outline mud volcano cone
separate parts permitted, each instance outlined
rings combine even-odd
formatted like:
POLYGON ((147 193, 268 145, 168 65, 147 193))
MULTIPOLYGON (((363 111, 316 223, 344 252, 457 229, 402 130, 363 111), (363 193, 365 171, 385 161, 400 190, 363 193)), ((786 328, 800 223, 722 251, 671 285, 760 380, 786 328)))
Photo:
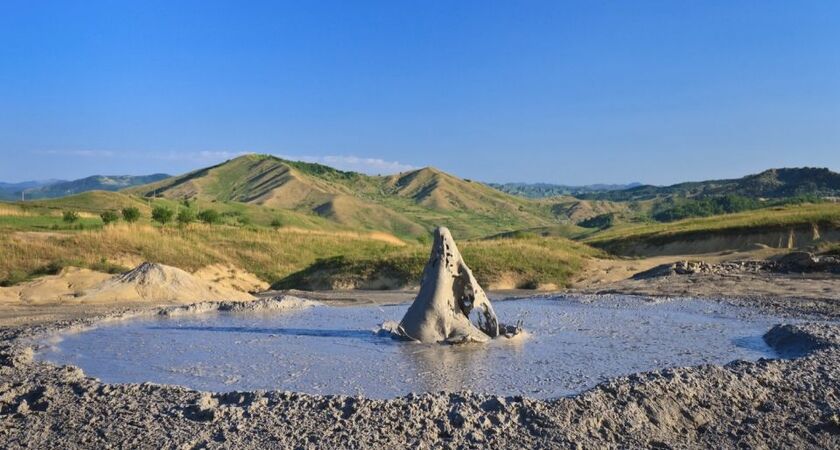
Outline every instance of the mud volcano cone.
POLYGON ((434 231, 434 242, 429 260, 424 269, 420 290, 417 297, 406 313, 400 324, 400 332, 410 339, 427 343, 442 342, 452 343, 473 342, 484 342, 499 335, 499 324, 489 300, 463 259, 448 229, 443 226, 434 231))

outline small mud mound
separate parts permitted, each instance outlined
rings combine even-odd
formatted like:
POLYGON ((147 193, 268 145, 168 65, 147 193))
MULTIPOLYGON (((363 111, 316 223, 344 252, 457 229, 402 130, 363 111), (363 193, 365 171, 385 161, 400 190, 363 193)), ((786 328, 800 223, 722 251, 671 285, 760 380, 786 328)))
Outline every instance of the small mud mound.
POLYGON ((85 292, 78 300, 83 303, 154 301, 192 302, 206 300, 251 300, 255 298, 247 293, 218 284, 211 283, 180 269, 165 265, 145 262, 136 268, 124 274, 115 277, 85 292))

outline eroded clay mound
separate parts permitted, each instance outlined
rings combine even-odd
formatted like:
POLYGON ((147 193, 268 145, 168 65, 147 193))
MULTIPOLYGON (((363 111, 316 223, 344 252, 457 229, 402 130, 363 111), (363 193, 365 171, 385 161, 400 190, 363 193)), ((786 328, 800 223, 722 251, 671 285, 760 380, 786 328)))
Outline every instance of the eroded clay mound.
POLYGON ((218 284, 209 282, 180 269, 166 265, 144 262, 136 268, 126 273, 114 277, 84 292, 77 300, 83 303, 158 301, 188 302, 218 300, 254 300, 253 296, 247 293, 218 284))
MULTIPOLYGON (((400 323, 393 332, 410 339, 426 343, 445 342, 450 343, 473 342, 483 342, 500 335, 500 326, 489 300, 463 259, 448 229, 444 227, 435 229, 434 242, 429 260, 425 267, 418 295, 400 323)), ((501 326, 502 335, 513 331, 508 327, 501 326)))

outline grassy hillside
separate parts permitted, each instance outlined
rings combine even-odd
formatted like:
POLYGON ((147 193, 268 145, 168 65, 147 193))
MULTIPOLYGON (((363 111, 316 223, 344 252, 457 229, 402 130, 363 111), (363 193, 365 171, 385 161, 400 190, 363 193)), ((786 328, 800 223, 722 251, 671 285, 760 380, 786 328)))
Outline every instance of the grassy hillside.
MULTIPOLYGON (((23 189, 26 199, 32 199, 55 198, 96 190, 115 191, 129 187, 153 182, 170 177, 166 174, 153 174, 151 175, 136 176, 126 175, 110 176, 96 175, 72 181, 61 181, 23 189)), ((13 199, 18 199, 21 197, 19 191, 13 199)))
POLYGON ((544 183, 506 183, 502 184, 494 183, 488 183, 488 185, 503 192, 510 194, 533 199, 554 197, 571 195, 572 196, 606 191, 623 190, 639 186, 642 184, 635 182, 627 184, 598 184, 578 186, 573 186, 544 183))
POLYGON ((769 208, 732 214, 690 219, 667 223, 622 224, 584 237, 581 242, 625 254, 629 248, 641 245, 655 247, 678 241, 690 242, 718 237, 738 235, 742 236, 757 235, 769 232, 789 232, 798 231, 807 233, 813 229, 815 235, 824 234, 822 240, 834 240, 833 236, 840 228, 840 203, 821 203, 817 204, 788 205, 783 207, 769 208))
MULTIPOLYGON (((416 284, 428 253, 428 235, 420 234, 417 239, 402 241, 388 234, 349 227, 313 214, 232 201, 197 199, 188 202, 190 210, 216 209, 223 218, 219 224, 161 225, 151 222, 151 210, 161 205, 176 211, 187 208, 182 200, 166 198, 145 198, 118 192, 93 191, 64 198, 17 203, 0 203, 0 254, 5 255, 0 264, 0 284, 13 284, 35 276, 53 273, 68 265, 111 271, 123 270, 142 260, 154 261, 190 270, 217 263, 231 264, 254 273, 266 281, 285 287, 328 287, 359 286, 386 275, 391 287, 416 284), (136 207, 142 218, 135 224, 104 225, 99 216, 103 211, 118 211, 126 207, 136 207), (64 211, 75 211, 81 218, 69 224, 62 219, 64 211)), ((536 234, 511 234, 508 239, 466 241, 456 232, 463 248, 479 278, 492 286, 531 287, 567 284, 570 276, 582 269, 584 259, 599 252, 556 235, 543 240, 536 234)), ((419 184, 394 184, 391 189, 400 190, 400 194, 381 194, 366 190, 371 198, 381 195, 404 207, 407 215, 432 225, 436 220, 435 213, 451 221, 468 214, 454 208, 448 215, 432 212, 419 204, 423 201, 419 184)), ((492 211, 478 208, 469 218, 471 230, 493 230, 492 211), (477 220, 483 213, 486 224, 477 220)), ((336 209, 355 212, 359 221, 384 219, 356 206, 336 209)), ((472 195, 479 199, 489 188, 476 186, 472 195)), ((382 183, 385 178, 367 177, 364 181, 382 183)), ((433 174, 423 182, 432 182, 445 175, 433 174)), ((372 205, 391 211, 377 203, 362 203, 361 207, 372 205)), ((501 201, 492 193, 485 201, 501 201)))
MULTIPOLYGON (((143 198, 118 192, 93 191, 55 199, 21 202, 0 202, 0 230, 4 227, 17 230, 49 230, 78 228, 78 223, 82 224, 82 228, 95 228, 103 226, 98 214, 106 211, 119 212, 122 208, 135 207, 141 212, 140 224, 151 224, 151 210, 157 206, 164 206, 176 212, 185 208, 184 202, 163 198, 143 198), (61 216, 64 211, 73 211, 79 213, 80 219, 77 224, 64 223, 61 216)), ((220 213, 222 223, 234 225, 250 225, 262 227, 279 226, 319 230, 349 231, 350 229, 318 216, 286 210, 278 210, 255 205, 234 202, 197 200, 190 202, 189 210, 198 211, 212 209, 220 213)))
POLYGON ((833 172, 826 168, 783 168, 770 170, 736 179, 713 180, 681 183, 669 186, 655 186, 645 185, 623 190, 583 194, 582 198, 618 201, 633 201, 672 197, 711 197, 729 195, 736 195, 751 198, 781 198, 810 195, 819 197, 832 196, 840 196, 840 174, 833 172))
POLYGON ((269 155, 246 155, 215 166, 131 189, 126 192, 145 197, 161 197, 175 200, 194 199, 201 201, 229 201, 318 215, 345 226, 359 229, 387 231, 403 237, 422 237, 436 226, 446 225, 462 236, 474 237, 522 228, 549 225, 557 222, 557 218, 547 206, 502 193, 483 184, 463 180, 432 168, 427 168, 396 175, 382 177, 342 171, 318 164, 286 161, 269 155))

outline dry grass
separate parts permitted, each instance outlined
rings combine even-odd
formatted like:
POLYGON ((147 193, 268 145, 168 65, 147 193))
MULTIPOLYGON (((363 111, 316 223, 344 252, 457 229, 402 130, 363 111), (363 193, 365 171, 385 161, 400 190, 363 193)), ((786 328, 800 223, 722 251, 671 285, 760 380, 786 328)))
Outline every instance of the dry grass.
POLYGON ((39 233, 4 233, 0 238, 0 254, 5 255, 0 262, 0 279, 21 278, 21 274, 35 273, 47 265, 72 265, 88 267, 105 262, 122 260, 129 256, 192 270, 211 264, 224 263, 235 265, 256 274, 266 281, 276 280, 304 267, 318 259, 347 254, 361 257, 389 253, 401 247, 363 235, 319 233, 308 230, 301 232, 285 230, 253 229, 219 226, 194 225, 187 228, 158 228, 146 225, 133 225, 121 224, 97 230, 68 233, 42 233, 41 238, 33 238, 39 233))
POLYGON ((27 217, 37 215, 30 211, 25 210, 15 205, 7 204, 0 203, 0 216, 15 217, 27 217))
MULTIPOLYGON (((481 285, 508 288, 534 288, 551 285, 558 287, 568 286, 573 276, 583 270, 587 258, 605 255, 600 250, 562 238, 529 237, 463 241, 458 244, 466 261, 481 285)), ((401 250, 372 256, 344 255, 322 260, 276 283, 277 288, 313 288, 327 285, 356 286, 363 285, 365 280, 375 279, 380 276, 389 278, 394 286, 408 286, 418 284, 429 253, 428 245, 408 245, 401 250)))
MULTIPOLYGON (((69 265, 94 268, 110 267, 121 261, 136 259, 157 262, 191 271, 212 264, 228 264, 245 269, 270 283, 287 280, 285 287, 305 287, 308 268, 322 267, 325 261, 332 261, 332 268, 351 278, 374 276, 381 270, 397 271, 406 284, 416 283, 429 252, 427 245, 400 242, 377 234, 334 232, 310 230, 245 228, 222 226, 193 225, 186 228, 120 224, 96 230, 72 232, 11 232, 0 235, 0 281, 10 284, 69 265)), ((561 238, 529 238, 465 241, 460 244, 464 254, 480 281, 490 284, 502 278, 514 278, 523 287, 548 284, 565 285, 573 274, 581 270, 586 257, 598 254, 593 248, 561 238)))

